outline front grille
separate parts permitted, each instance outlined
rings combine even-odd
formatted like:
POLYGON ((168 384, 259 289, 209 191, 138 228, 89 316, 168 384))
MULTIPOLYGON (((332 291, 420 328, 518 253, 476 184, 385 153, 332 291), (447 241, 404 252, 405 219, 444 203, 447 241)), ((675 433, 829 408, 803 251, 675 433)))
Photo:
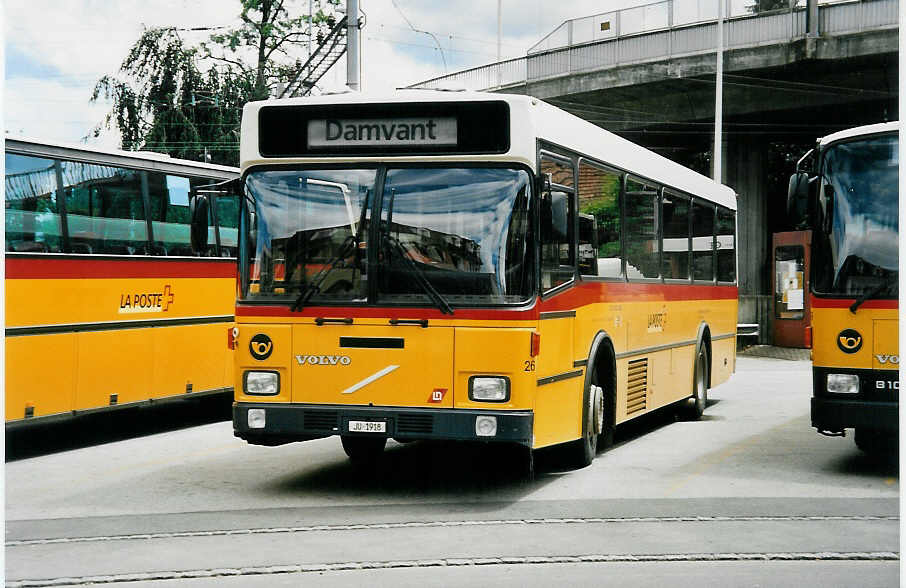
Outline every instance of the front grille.
POLYGON ((315 431, 333 431, 338 430, 338 411, 319 411, 305 410, 303 416, 303 425, 306 430, 315 431))
POLYGON ((429 434, 433 432, 433 416, 428 414, 401 414, 398 418, 397 430, 401 433, 427 433, 429 434))

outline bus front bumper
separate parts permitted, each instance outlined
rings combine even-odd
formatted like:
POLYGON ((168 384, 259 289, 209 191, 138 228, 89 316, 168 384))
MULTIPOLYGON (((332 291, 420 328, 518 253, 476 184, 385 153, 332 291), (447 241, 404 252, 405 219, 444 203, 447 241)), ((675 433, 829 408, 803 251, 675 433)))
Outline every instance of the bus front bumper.
POLYGON ((891 402, 883 401, 813 397, 811 401, 811 425, 821 431, 841 432, 847 428, 863 428, 880 431, 898 431, 898 402, 891 402))
POLYGON ((233 404, 233 417, 234 435, 253 444, 272 445, 320 438, 335 435, 357 435, 394 438, 401 441, 416 440, 455 440, 514 443, 532 447, 533 413, 529 411, 516 411, 355 406, 258 403, 243 403, 233 404), (351 423, 377 423, 378 432, 351 432, 351 423))

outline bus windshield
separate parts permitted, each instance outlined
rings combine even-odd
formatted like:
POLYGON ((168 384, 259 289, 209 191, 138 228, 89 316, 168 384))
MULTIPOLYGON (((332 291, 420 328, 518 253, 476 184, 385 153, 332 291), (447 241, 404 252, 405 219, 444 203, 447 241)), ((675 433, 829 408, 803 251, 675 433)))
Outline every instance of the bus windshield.
POLYGON ((824 186, 819 197, 819 215, 813 249, 813 287, 816 293, 849 297, 892 298, 897 296, 898 268, 898 144, 896 135, 874 137, 833 145, 824 153, 822 169, 824 186))
POLYGON ((532 289, 533 250, 529 245, 531 185, 529 172, 520 169, 467 167, 410 167, 383 169, 272 169, 251 171, 246 178, 246 187, 254 205, 254 246, 245 290, 247 299, 292 304, 296 307, 318 304, 402 304, 433 305, 447 310, 452 306, 478 306, 519 303, 529 300, 532 289), (372 217, 381 220, 373 227, 372 217))

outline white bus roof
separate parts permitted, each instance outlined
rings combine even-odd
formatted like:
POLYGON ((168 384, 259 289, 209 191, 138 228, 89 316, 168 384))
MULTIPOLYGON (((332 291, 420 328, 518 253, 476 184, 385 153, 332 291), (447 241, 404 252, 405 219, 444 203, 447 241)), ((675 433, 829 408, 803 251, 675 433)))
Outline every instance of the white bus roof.
MULTIPOLYGON (((445 161, 474 161, 478 158, 484 161, 523 163, 534 170, 537 164, 536 140, 540 139, 654 181, 696 196, 702 197, 731 209, 736 210, 736 194, 732 189, 569 113, 530 96, 474 92, 456 92, 432 90, 403 90, 380 94, 350 93, 247 103, 244 108, 240 152, 241 167, 243 171, 254 165, 273 164, 277 159, 262 156, 258 149, 258 111, 265 106, 286 106, 368 104, 381 103, 416 104, 430 102, 502 101, 509 105, 511 138, 509 151, 501 154, 468 154, 443 156, 445 161)), ((391 160, 412 162, 436 160, 441 156, 420 155, 349 156, 356 161, 391 160)), ((290 158, 278 158, 281 163, 337 162, 337 157, 301 156, 290 158)))
POLYGON ((899 120, 890 122, 860 126, 834 133, 818 139, 819 146, 824 146, 834 142, 866 135, 895 131, 899 130, 899 120))
POLYGON ((5 135, 5 150, 26 151, 49 156, 58 155, 62 156, 64 151, 79 152, 110 158, 118 158, 124 160, 135 160, 145 162, 160 162, 174 165, 192 167, 201 170, 217 171, 229 174, 238 174, 239 168, 197 161, 173 158, 166 154, 147 151, 128 151, 109 149, 82 144, 52 141, 9 135, 5 135))

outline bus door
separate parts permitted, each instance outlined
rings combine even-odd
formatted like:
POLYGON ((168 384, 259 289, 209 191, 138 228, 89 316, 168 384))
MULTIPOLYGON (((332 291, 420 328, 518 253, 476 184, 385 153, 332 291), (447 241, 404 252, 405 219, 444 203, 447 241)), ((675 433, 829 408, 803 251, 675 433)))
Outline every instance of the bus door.
POLYGON ((807 347, 806 330, 810 325, 809 286, 811 231, 776 232, 773 236, 773 265, 772 280, 773 302, 773 344, 777 346, 803 348, 807 347))
MULTIPOLYGON (((543 304, 538 328, 541 345, 536 367, 537 387, 535 406, 535 447, 542 447, 581 436, 581 417, 582 369, 573 366, 574 352, 575 310, 554 307, 547 312, 543 304)), ((577 265, 576 229, 577 225, 574 169, 571 162, 542 156, 541 170, 545 177, 540 206, 541 272, 541 298, 555 300, 574 282, 577 265)))

